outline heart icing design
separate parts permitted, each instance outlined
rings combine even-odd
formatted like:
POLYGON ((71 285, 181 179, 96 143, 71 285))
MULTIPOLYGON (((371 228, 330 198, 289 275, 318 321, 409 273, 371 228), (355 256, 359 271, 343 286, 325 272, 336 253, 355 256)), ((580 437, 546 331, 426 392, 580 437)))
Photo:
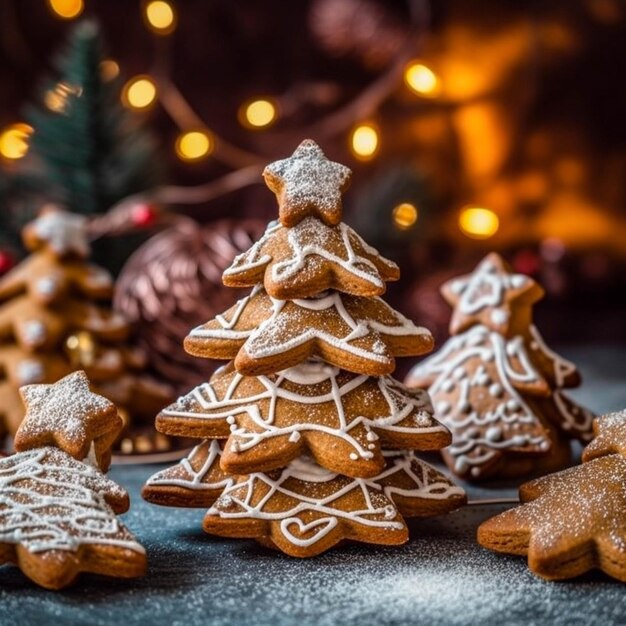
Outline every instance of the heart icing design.
POLYGON ((320 518, 307 524, 303 523, 301 519, 296 517, 291 517, 281 521, 281 530, 284 536, 291 542, 296 545, 304 547, 311 545, 327 535, 338 523, 337 518, 333 517, 320 518), (298 528, 298 534, 303 535, 316 528, 317 530, 309 539, 304 539, 300 537, 296 537, 288 528, 295 524, 298 528))

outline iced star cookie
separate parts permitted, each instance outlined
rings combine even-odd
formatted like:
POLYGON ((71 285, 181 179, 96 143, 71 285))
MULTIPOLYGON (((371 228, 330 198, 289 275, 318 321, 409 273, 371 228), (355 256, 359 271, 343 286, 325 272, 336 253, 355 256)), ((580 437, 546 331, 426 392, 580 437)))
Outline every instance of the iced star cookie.
POLYGON ((312 357, 318 357, 340 368, 373 376, 389 374, 395 367, 395 356, 415 356, 429 352, 433 345, 432 335, 426 329, 418 327, 379 298, 366 298, 344 295, 337 292, 325 292, 313 298, 285 301, 272 298, 258 285, 252 292, 223 314, 191 331, 185 341, 185 350, 196 357, 220 359, 235 359, 235 366, 240 373, 248 375, 268 374, 288 368, 312 357))
POLYGON ((336 225, 341 221, 342 211, 342 192, 349 186, 351 171, 345 166, 328 160, 318 145, 313 140, 304 140, 290 157, 269 164, 262 173, 268 187, 276 194, 279 205, 279 219, 283 225, 289 227, 294 226, 308 216, 318 217, 328 225, 336 225))
POLYGON ((270 223, 263 237, 246 252, 236 257, 232 265, 223 274, 223 284, 233 287, 252 287, 261 282, 270 296, 281 299, 306 298, 330 289, 361 296, 381 295, 386 289, 385 282, 399 279, 399 270, 396 264, 379 255, 378 251, 367 244, 348 226, 343 223, 330 227, 313 217, 307 217, 292 228, 286 228, 278 223, 270 223))
POLYGON ((566 396, 562 389, 579 385, 580 377, 574 365, 549 349, 531 319, 531 305, 543 292, 531 278, 513 272, 498 255, 489 254, 471 275, 447 282, 441 291, 455 307, 450 328, 452 335, 439 351, 415 367, 406 379, 407 386, 427 387, 432 398, 436 415, 452 432, 453 444, 442 453, 447 464, 457 475, 469 480, 513 477, 558 470, 568 465, 571 457, 570 439, 589 441, 593 414, 566 396))
POLYGON ((464 492, 441 474, 420 461, 411 452, 386 453, 387 465, 379 475, 370 479, 345 477, 323 468, 307 457, 295 458, 286 468, 269 473, 258 473, 239 478, 225 490, 205 516, 203 527, 206 532, 228 537, 254 538, 266 545, 272 545, 293 557, 309 557, 322 553, 338 543, 346 540, 392 545, 408 541, 408 530, 402 516, 429 516, 451 511, 466 502, 464 492))
POLYGON ((427 394, 420 390, 410 391, 392 378, 373 378, 348 372, 317 362, 309 362, 271 376, 245 377, 235 371, 214 376, 210 383, 203 384, 162 411, 156 418, 156 429, 165 434, 188 437, 228 439, 222 455, 221 466, 227 472, 237 474, 270 470, 283 466, 307 450, 322 465, 331 470, 351 476, 375 476, 385 467, 380 445, 393 448, 438 449, 450 442, 449 432, 433 418, 431 405, 427 394))
POLYGON ((104 398, 93 393, 83 372, 75 372, 54 385, 30 385, 20 390, 27 406, 27 414, 15 437, 16 454, 0 459, 0 563, 14 563, 33 581, 48 589, 59 589, 72 583, 82 571, 120 577, 136 577, 146 572, 146 552, 116 516, 128 510, 129 500, 126 491, 105 477, 102 471, 108 467, 110 460, 110 446, 122 427, 122 422, 114 405, 104 398))
POLYGON ((14 445, 17 452, 50 445, 60 448, 78 460, 85 459, 91 450, 99 467, 104 471, 109 467, 111 456, 110 449, 122 428, 123 423, 114 404, 102 396, 91 392, 89 380, 83 371, 76 371, 54 384, 37 384, 21 387, 20 392, 26 408, 26 413, 14 440, 14 445))

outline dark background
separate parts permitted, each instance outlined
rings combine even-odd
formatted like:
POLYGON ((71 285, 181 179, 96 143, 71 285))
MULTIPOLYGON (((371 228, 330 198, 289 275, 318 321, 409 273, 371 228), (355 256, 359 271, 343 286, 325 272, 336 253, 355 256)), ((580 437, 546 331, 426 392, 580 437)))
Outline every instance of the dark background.
MULTIPOLYGON (((345 201, 346 219, 383 252, 401 263, 403 279, 391 287, 389 298, 406 313, 443 336, 449 312, 437 295, 438 285, 450 276, 468 270, 491 249, 501 251, 517 270, 532 274, 546 287, 547 297, 537 308, 538 323, 549 341, 625 341, 626 197, 626 5, 618 0, 478 1, 440 0, 436 2, 357 0, 260 1, 192 0, 174 2, 178 20, 174 33, 164 37, 149 31, 142 17, 144 3, 120 0, 86 0, 84 15, 100 20, 110 55, 119 63, 123 79, 145 73, 171 80, 207 128, 260 163, 287 155, 308 135, 318 140, 329 157, 350 165, 355 175, 345 201), (400 78, 390 83, 380 100, 355 108, 353 103, 389 72, 407 50, 435 71, 443 88, 436 98, 423 98, 409 91, 400 78), (266 130, 253 132, 239 124, 237 111, 244 100, 266 94, 276 99, 281 111, 277 124, 266 130), (459 212, 468 204, 487 207, 498 214, 501 228, 492 238, 478 241, 462 235, 457 224, 459 212), (371 161, 358 161, 348 148, 351 129, 362 121, 374 122, 380 131, 380 150, 371 161), (406 200, 418 207, 419 219, 412 229, 399 230, 392 221, 393 206, 406 200), (338 121, 334 114, 346 107, 348 113, 338 121)), ((22 119, 23 105, 40 97, 38 88, 74 21, 58 19, 44 0, 5 0, 0 5, 0 128, 22 119)), ((158 139, 161 148, 154 158, 167 166, 167 183, 199 185, 245 166, 246 157, 233 164, 216 154, 196 163, 181 163, 172 146, 186 119, 159 104, 140 116, 158 139)), ((275 197, 261 184, 254 184, 194 205, 172 203, 168 208, 207 222, 226 216, 271 219, 276 215, 275 197)))

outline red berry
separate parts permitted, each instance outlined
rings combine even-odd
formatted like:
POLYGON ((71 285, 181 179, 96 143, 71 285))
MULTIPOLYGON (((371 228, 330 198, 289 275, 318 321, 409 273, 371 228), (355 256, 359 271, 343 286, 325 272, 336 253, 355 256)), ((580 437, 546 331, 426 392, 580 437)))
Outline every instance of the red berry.
POLYGON ((516 271, 524 274, 531 275, 537 273, 541 265, 541 260, 537 254, 534 251, 527 249, 518 252, 513 259, 513 266, 516 271))
POLYGON ((153 205, 146 203, 142 203, 134 206, 131 213, 131 218, 134 225, 140 227, 146 227, 151 225, 156 221, 157 215, 157 211, 153 205))
POLYGON ((14 258, 12 254, 7 251, 0 250, 0 275, 6 272, 12 268, 14 264, 14 258))

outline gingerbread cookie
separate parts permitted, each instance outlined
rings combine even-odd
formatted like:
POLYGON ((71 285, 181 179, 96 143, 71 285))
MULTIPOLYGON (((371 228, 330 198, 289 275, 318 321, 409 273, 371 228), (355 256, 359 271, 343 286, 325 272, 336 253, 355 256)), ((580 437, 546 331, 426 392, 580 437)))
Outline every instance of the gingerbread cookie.
POLYGON ((214 377, 211 382, 200 386, 165 409, 157 416, 156 429, 165 434, 190 437, 228 438, 221 460, 221 467, 229 473, 238 474, 270 470, 283 466, 304 452, 308 450, 318 462, 331 470, 351 476, 374 476, 385 466, 380 445, 399 449, 407 447, 425 450, 438 449, 450 442, 449 432, 432 417, 432 408, 427 394, 420 390, 411 392, 390 377, 374 379, 334 368, 319 362, 309 362, 270 376, 245 377, 236 372, 214 377))
POLYGON ((531 305, 543 292, 530 277, 513 273, 499 256, 492 254, 485 258, 472 275, 447 282, 441 290, 455 308, 451 324, 452 336, 437 353, 414 368, 406 380, 408 386, 429 387, 437 417, 452 431, 453 443, 443 454, 448 466, 458 475, 467 479, 516 476, 542 471, 553 471, 569 464, 571 455, 569 439, 576 438, 586 442, 590 438, 593 415, 563 394, 562 388, 578 385, 580 379, 575 366, 548 349, 538 331, 531 323, 531 305))
POLYGON ((203 525, 206 532, 229 537, 254 538, 273 545, 290 556, 307 557, 322 553, 341 541, 347 540, 381 544, 400 544, 408 541, 408 531, 402 515, 424 516, 448 512, 465 503, 465 494, 441 474, 420 461, 410 452, 387 454, 387 466, 379 475, 370 479, 349 478, 325 469, 306 456, 295 459, 284 469, 267 474, 257 473, 239 479, 225 490, 205 516, 203 525))
MULTIPOLYGON (((105 270, 90 265, 85 259, 89 251, 89 241, 86 218, 70 214, 55 207, 48 207, 40 216, 24 228, 23 235, 26 244, 34 253, 0 279, 0 336, 0 435, 14 435, 24 414, 17 389, 22 385, 36 383, 52 383, 72 371, 84 370, 99 392, 103 392, 116 402, 127 419, 127 426, 134 438, 140 430, 139 422, 153 417, 154 413, 174 398, 173 390, 146 373, 147 363, 144 355, 139 355, 138 350, 129 346, 131 330, 128 321, 112 310, 110 304, 98 302, 103 298, 110 299, 112 292, 112 279, 105 270)), ((126 441, 122 447, 129 452, 137 451, 131 441, 131 450, 126 441)))
POLYGON ((343 295, 337 292, 325 292, 314 298, 285 301, 272 298, 258 285, 251 293, 223 314, 191 331, 185 342, 185 348, 188 353, 204 358, 235 359, 235 366, 240 373, 248 375, 267 374, 291 367, 309 358, 316 357, 343 369, 374 376, 389 374, 395 367, 395 356, 413 356, 430 352, 433 344, 432 334, 424 328, 419 328, 379 298, 367 298, 343 295))
POLYGON ((337 225, 341 221, 342 211, 342 193, 349 185, 351 174, 350 169, 340 164, 328 160, 318 145, 313 140, 304 140, 290 157, 270 164, 264 169, 263 176, 268 187, 276 194, 279 204, 279 220, 286 227, 293 227, 308 216, 315 216, 331 226, 337 225))
POLYGON ((623 454, 626 431, 626 410, 597 420, 594 427, 598 437, 585 451, 583 464, 521 485, 520 494, 523 505, 505 512, 483 523, 478 530, 478 541, 485 547, 498 552, 528 556, 529 569, 543 578, 554 580, 576 577, 592 569, 599 569, 626 583, 626 459, 623 454))
POLYGON ((341 221, 340 193, 347 182, 348 170, 327 161, 313 141, 307 141, 289 158, 267 167, 265 179, 278 196, 281 223, 271 224, 260 241, 238 257, 222 276, 226 285, 252 287, 252 293, 223 314, 193 330, 185 341, 185 350, 199 357, 235 359, 226 367, 158 414, 155 426, 161 433, 204 439, 186 460, 151 477, 144 489, 144 498, 162 505, 207 506, 219 495, 204 521, 205 531, 231 537, 248 537, 297 557, 313 556, 346 539, 382 544, 400 544, 409 537, 402 515, 426 516, 446 512, 464 503, 464 493, 433 469, 419 461, 405 449, 437 450, 450 443, 450 433, 434 418, 430 399, 424 390, 410 390, 389 376, 397 357, 422 353, 431 349, 433 337, 376 297, 385 291, 385 281, 398 279, 398 266, 382 257, 341 221))
POLYGON ((142 497, 152 503, 165 506, 206 508, 212 505, 224 489, 228 489, 234 482, 234 478, 221 469, 220 464, 223 443, 217 440, 206 440, 199 444, 184 458, 176 465, 159 471, 150 477, 142 489, 142 497))
POLYGON ((261 282, 271 297, 283 299, 306 298, 330 289, 361 296, 381 295, 386 290, 385 281, 398 280, 399 270, 396 264, 380 256, 377 250, 368 245, 349 227, 343 223, 331 228, 313 217, 307 217, 292 228, 286 228, 278 223, 270 223, 263 237, 248 251, 236 257, 232 265, 223 274, 224 285, 235 287, 252 287, 261 282))
POLYGON ((20 389, 27 407, 27 414, 16 436, 17 454, 0 459, 0 563, 16 563, 31 580, 48 589, 59 589, 72 583, 81 571, 120 577, 134 577, 144 574, 146 567, 145 550, 115 516, 128 510, 129 500, 126 491, 105 477, 102 472, 110 463, 110 445, 119 433, 122 423, 114 406, 104 398, 92 393, 84 372, 75 372, 55 385, 31 385, 20 389))

